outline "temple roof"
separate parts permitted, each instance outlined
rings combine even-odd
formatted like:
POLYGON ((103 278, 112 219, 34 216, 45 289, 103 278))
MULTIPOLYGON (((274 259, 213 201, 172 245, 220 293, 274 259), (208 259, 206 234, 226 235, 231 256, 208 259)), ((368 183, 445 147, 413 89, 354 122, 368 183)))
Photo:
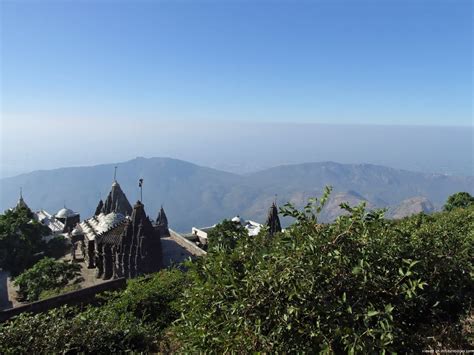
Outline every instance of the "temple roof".
POLYGON ((168 222, 166 214, 163 208, 163 206, 161 206, 156 222, 157 225, 164 226, 168 226, 168 222))
POLYGON ((120 245, 123 236, 127 227, 127 225, 126 221, 123 221, 123 222, 115 226, 106 232, 103 233, 97 236, 96 239, 98 243, 108 244, 115 245, 120 245))
POLYGON ((130 218, 131 222, 134 226, 134 231, 136 227, 136 226, 143 225, 141 226, 152 227, 151 221, 150 221, 145 212, 143 203, 139 201, 137 201, 133 208, 133 210, 132 214, 130 218))
POLYGON ((276 205, 277 204, 273 203, 269 210, 267 218, 266 225, 269 229, 270 235, 277 233, 282 231, 281 225, 278 214, 278 210, 276 205))
POLYGON ((133 208, 133 210, 127 232, 129 236, 133 236, 154 235, 154 229, 152 224, 145 212, 144 205, 139 201, 137 201, 133 208))
POLYGON ((79 214, 77 213, 72 210, 65 207, 64 207, 57 212, 55 216, 57 218, 68 218, 73 217, 79 214))
POLYGON ((24 200, 22 196, 20 196, 20 197, 15 208, 23 208, 30 209, 29 207, 24 200))
POLYGON ((132 208, 128 200, 117 181, 114 181, 111 189, 103 206, 102 211, 105 215, 113 212, 119 213, 125 215, 131 215, 132 211, 132 208))
POLYGON ((113 212, 108 214, 100 213, 98 216, 94 216, 80 223, 80 226, 85 236, 89 240, 94 240, 98 236, 102 234, 106 233, 113 229, 117 226, 125 222, 128 219, 122 214, 113 212))
POLYGON ((34 213, 36 220, 37 220, 44 225, 50 228, 53 233, 59 233, 63 232, 64 228, 64 223, 57 219, 46 211, 45 210, 41 210, 34 213))

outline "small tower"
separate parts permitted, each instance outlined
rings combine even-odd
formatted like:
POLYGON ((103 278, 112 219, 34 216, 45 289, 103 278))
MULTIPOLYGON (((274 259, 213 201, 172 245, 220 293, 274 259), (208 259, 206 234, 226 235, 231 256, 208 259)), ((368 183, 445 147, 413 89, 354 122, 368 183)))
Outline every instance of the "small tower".
POLYGON ((158 232, 160 237, 170 236, 168 225, 168 222, 166 214, 162 205, 161 207, 157 217, 156 224, 156 229, 158 232))
POLYGON ((278 214, 278 210, 275 202, 273 202, 272 205, 269 210, 267 220, 265 225, 269 228, 269 232, 270 236, 273 236, 274 234, 282 231, 281 225, 278 214))

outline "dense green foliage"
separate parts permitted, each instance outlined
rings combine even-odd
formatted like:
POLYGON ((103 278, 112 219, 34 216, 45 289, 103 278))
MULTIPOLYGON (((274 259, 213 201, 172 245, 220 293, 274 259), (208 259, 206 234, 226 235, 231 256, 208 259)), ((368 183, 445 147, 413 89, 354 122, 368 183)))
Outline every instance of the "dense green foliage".
POLYGON ((216 229, 220 235, 211 235, 208 255, 188 264, 186 273, 173 269, 160 272, 149 278, 130 281, 126 290, 108 296, 102 306, 81 311, 69 308, 34 316, 23 315, 0 327, 0 352, 25 352, 33 349, 44 352, 80 351, 91 352, 143 351, 226 352, 347 352, 368 353, 388 351, 415 352, 431 348, 467 349, 473 346, 463 326, 472 315, 474 231, 474 206, 428 215, 421 214, 397 221, 383 219, 383 211, 366 212, 363 206, 353 207, 341 205, 349 214, 339 217, 333 224, 319 224, 317 218, 327 195, 321 201, 313 200, 301 211, 288 204, 281 211, 296 221, 285 231, 270 237, 264 232, 255 237, 249 237, 227 221, 216 229))
POLYGON ((51 258, 58 259, 64 256, 69 252, 70 252, 71 244, 67 241, 65 237, 61 235, 57 235, 47 241, 44 247, 44 255, 51 258))
POLYGON ((30 302, 38 300, 43 292, 62 289, 71 282, 77 283, 82 281, 80 271, 81 267, 79 264, 62 261, 56 261, 51 258, 43 258, 32 267, 14 279, 14 283, 17 288, 18 286, 18 293, 20 300, 30 302))
POLYGON ((238 240, 244 238, 247 234, 246 229, 239 224, 233 222, 229 220, 225 220, 219 224, 212 229, 208 234, 208 250, 217 249, 227 249, 225 250, 233 249, 236 245, 238 240))
POLYGON ((466 208, 470 206, 474 205, 474 197, 469 194, 470 193, 464 192, 459 192, 457 193, 452 195, 448 198, 446 203, 444 206, 444 210, 449 211, 450 211, 456 208, 466 208))
POLYGON ((261 235, 256 238, 241 238, 233 250, 215 250, 190 268, 193 286, 185 292, 185 310, 175 332, 186 350, 194 351, 204 349, 218 351, 330 351, 367 352, 376 350, 402 351, 408 349, 420 351, 428 346, 427 337, 437 335, 434 325, 444 322, 456 325, 470 308, 473 291, 473 275, 472 260, 474 233, 474 216, 473 209, 428 216, 420 215, 397 222, 384 220, 381 212, 366 213, 362 206, 354 208, 343 206, 351 215, 340 217, 334 224, 322 225, 317 223, 318 204, 309 204, 303 212, 295 210, 291 205, 285 206, 285 213, 296 218, 297 222, 285 232, 272 238, 261 235))
POLYGON ((33 220, 33 216, 30 210, 26 208, 14 208, 16 209, 5 211, 4 215, 0 215, 0 268, 11 271, 12 275, 17 275, 27 268, 32 266, 42 256, 38 255, 45 251, 46 245, 42 238, 50 234, 49 228, 33 220))
POLYGON ((108 294, 100 307, 88 307, 84 310, 71 307, 66 307, 35 315, 22 314, 14 320, 0 326, 0 353, 11 354, 35 352, 47 353, 70 352, 103 353, 114 353, 128 350, 145 351, 158 349, 163 337, 164 329, 180 315, 178 302, 185 287, 187 287, 186 274, 181 271, 174 269, 160 272, 148 278, 141 278, 129 281, 125 291, 108 294))
POLYGON ((14 277, 35 264, 40 259, 45 256, 56 258, 62 257, 67 251, 67 243, 64 237, 60 236, 54 237, 47 242, 42 238, 51 235, 51 230, 42 224, 34 220, 32 212, 28 208, 16 207, 15 209, 6 211, 0 215, 0 269, 9 270, 14 277))

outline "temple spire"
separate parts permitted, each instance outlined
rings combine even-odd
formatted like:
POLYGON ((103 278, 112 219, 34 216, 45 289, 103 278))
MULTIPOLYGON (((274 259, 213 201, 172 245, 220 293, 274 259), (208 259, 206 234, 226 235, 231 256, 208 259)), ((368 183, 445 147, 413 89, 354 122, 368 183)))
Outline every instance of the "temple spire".
POLYGON ((30 211, 32 211, 31 210, 24 200, 23 198, 22 191, 22 187, 20 187, 20 194, 19 199, 15 208, 17 209, 20 208, 24 208, 30 211))
POLYGON ((113 212, 119 213, 125 215, 131 215, 132 211, 132 207, 128 200, 117 181, 113 181, 111 189, 103 205, 102 211, 105 215, 113 212))
POLYGON ((100 200, 97 207, 96 208, 94 215, 97 216, 101 213, 103 208, 104 204, 101 198, 100 200))
POLYGON ((278 210, 275 202, 273 202, 272 205, 269 210, 267 219, 266 224, 266 225, 269 229, 270 236, 272 236, 276 233, 281 232, 282 229, 278 214, 278 210))
POLYGON ((162 204, 156 220, 156 224, 155 225, 160 237, 165 237, 170 235, 169 229, 168 226, 168 220, 162 204))
POLYGON ((164 210, 163 206, 162 204, 159 213, 157 217, 156 224, 159 226, 164 226, 168 227, 168 222, 166 214, 164 210))

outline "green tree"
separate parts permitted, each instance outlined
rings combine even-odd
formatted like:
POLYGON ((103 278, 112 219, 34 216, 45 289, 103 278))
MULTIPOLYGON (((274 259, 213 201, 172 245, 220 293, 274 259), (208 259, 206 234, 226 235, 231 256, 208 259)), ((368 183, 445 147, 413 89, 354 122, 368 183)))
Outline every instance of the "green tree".
POLYGON ((56 261, 51 258, 43 258, 32 267, 14 279, 15 286, 19 287, 18 293, 21 300, 25 300, 30 302, 38 300, 42 292, 52 290, 60 289, 66 286, 71 282, 77 282, 81 281, 80 272, 81 267, 79 264, 62 261, 56 261))
POLYGON ((472 205, 474 205, 474 197, 469 194, 470 193, 464 192, 458 192, 448 197, 446 204, 444 206, 444 210, 446 211, 450 211, 456 208, 466 208, 472 205))
POLYGON ((9 210, 0 216, 0 268, 10 271, 14 277, 38 261, 45 249, 46 244, 42 238, 51 234, 51 232, 49 228, 35 221, 31 212, 29 209, 20 207, 13 210, 9 210))
POLYGON ((208 251, 211 251, 215 249, 232 250, 235 246, 238 240, 243 238, 247 238, 248 234, 246 229, 238 223, 233 222, 229 220, 224 220, 219 224, 214 227, 208 234, 208 251))

